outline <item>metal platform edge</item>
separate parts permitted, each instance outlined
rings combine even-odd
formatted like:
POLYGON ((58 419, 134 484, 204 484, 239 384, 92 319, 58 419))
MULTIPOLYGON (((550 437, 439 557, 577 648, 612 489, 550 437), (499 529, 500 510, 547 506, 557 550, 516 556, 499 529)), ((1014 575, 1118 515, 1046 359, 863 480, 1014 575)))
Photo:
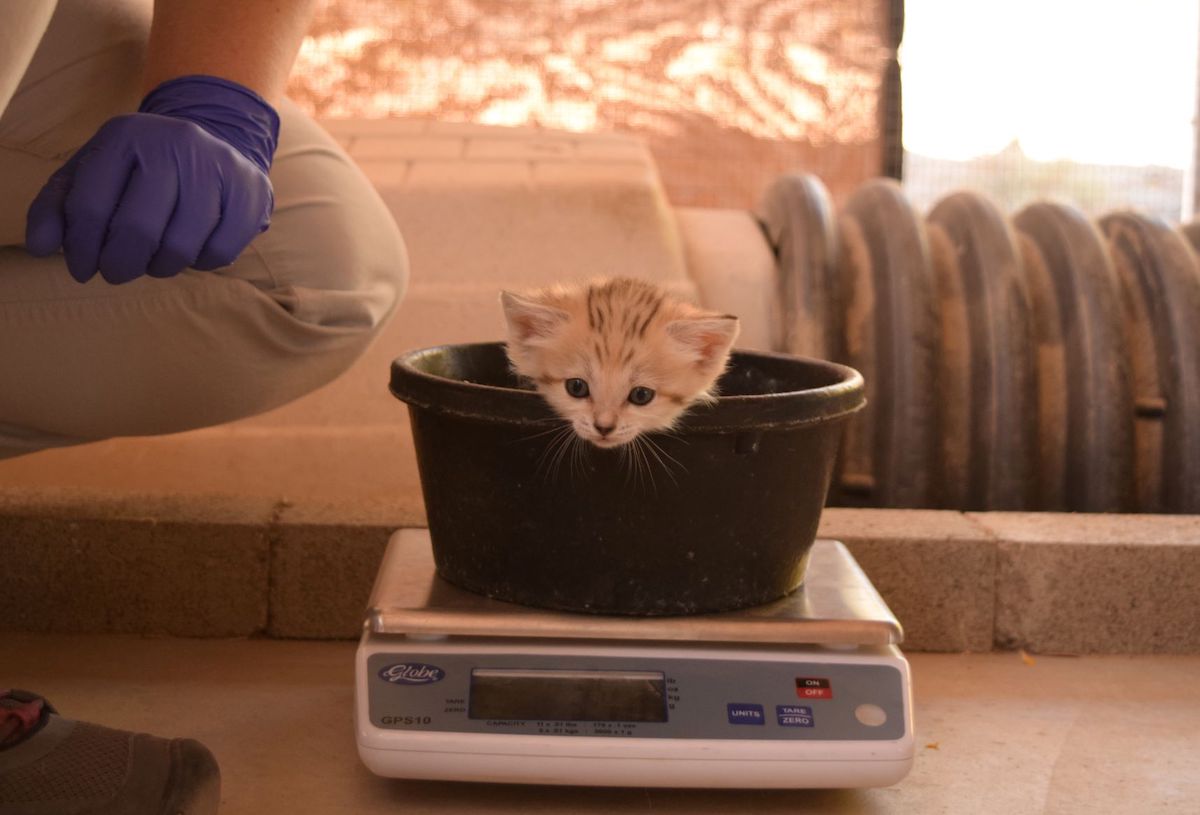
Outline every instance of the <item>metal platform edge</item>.
POLYGON ((814 545, 807 583, 790 596, 767 604, 725 613, 662 617, 629 617, 552 611, 496 600, 462 590, 436 576, 428 529, 400 529, 390 539, 368 604, 367 625, 372 633, 386 635, 457 636, 508 638, 546 638, 810 645, 870 646, 899 645, 903 640, 903 628, 843 543, 820 538, 814 545), (830 572, 839 580, 838 585, 821 587, 813 581, 814 567, 830 572), (851 612, 833 616, 821 613, 830 610, 851 612), (797 618, 797 609, 807 613, 797 618))

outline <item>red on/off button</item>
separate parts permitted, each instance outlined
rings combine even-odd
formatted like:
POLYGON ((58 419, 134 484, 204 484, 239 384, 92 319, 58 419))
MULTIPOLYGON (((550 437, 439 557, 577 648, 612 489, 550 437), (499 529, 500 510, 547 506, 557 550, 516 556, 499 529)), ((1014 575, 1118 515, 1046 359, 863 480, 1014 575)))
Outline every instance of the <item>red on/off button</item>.
POLYGON ((829 680, 825 678, 797 677, 795 681, 797 696, 802 699, 829 699, 834 698, 829 680))

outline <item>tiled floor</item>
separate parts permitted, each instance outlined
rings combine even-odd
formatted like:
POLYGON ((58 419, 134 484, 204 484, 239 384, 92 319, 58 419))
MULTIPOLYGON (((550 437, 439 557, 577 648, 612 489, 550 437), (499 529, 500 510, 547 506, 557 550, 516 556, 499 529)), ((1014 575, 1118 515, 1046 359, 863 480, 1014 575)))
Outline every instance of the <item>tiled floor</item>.
POLYGON ((1023 658, 1020 654, 910 655, 914 670, 918 748, 915 771, 898 786, 884 790, 783 792, 549 788, 394 781, 374 777, 359 764, 354 747, 351 716, 353 643, 343 642, 148 639, 108 636, 5 635, 0 644, 0 684, 37 689, 67 714, 109 725, 199 738, 212 748, 223 767, 224 815, 330 813, 439 813, 714 813, 783 812, 1015 815, 1026 813, 1196 813, 1200 795, 1200 657, 1147 657, 1023 658))

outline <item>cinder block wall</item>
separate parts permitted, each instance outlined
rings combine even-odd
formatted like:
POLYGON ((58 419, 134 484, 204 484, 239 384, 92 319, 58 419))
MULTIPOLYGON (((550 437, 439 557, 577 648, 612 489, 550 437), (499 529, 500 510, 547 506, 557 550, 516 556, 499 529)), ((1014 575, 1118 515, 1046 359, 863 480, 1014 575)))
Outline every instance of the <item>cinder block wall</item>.
MULTIPOLYGON (((166 496, 77 490, 0 490, 0 562, 11 564, 0 600, 0 631, 109 632, 202 637, 354 638, 360 631, 369 592, 387 539, 398 528, 423 525, 423 518, 388 503, 364 501, 319 504, 214 495, 166 496)), ((1039 653, 1199 653, 1200 644, 1200 517, 987 513, 916 510, 827 509, 819 533, 845 542, 905 627, 907 650, 952 652, 1020 648, 1039 653)))

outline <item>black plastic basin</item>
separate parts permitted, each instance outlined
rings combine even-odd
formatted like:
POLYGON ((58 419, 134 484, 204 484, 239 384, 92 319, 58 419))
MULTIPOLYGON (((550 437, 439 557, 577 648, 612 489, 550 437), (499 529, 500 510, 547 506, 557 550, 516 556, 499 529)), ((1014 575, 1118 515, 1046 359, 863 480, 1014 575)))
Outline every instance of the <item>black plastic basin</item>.
POLYGON ((674 433, 649 436, 659 450, 636 470, 627 451, 598 449, 583 441, 558 456, 558 422, 537 392, 521 389, 509 369, 502 343, 435 347, 411 352, 392 363, 391 392, 408 404, 436 565, 440 577, 472 592, 527 605, 579 612, 636 615, 694 614, 746 607, 780 598, 801 585, 827 491, 844 421, 864 404, 862 377, 855 370, 832 363, 774 354, 735 352, 715 405, 694 407, 674 433))

